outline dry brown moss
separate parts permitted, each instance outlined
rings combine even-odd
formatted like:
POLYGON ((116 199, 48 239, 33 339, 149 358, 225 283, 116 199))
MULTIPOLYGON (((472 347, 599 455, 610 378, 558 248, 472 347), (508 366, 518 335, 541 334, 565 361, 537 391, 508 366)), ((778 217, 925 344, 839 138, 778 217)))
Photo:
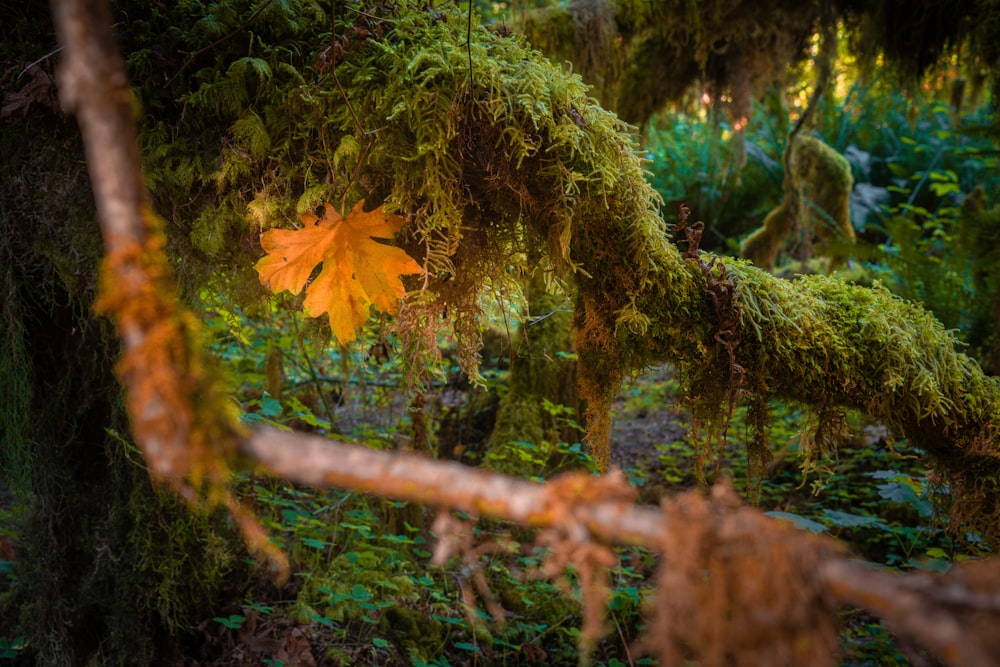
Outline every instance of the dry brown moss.
POLYGON ((645 636, 645 647, 664 665, 681 665, 693 660, 703 667, 722 667, 726 665, 835 665, 840 651, 834 605, 824 595, 822 585, 814 578, 818 565, 838 553, 834 542, 805 534, 788 523, 774 520, 742 505, 734 491, 724 486, 715 486, 708 499, 698 492, 685 493, 664 506, 667 530, 650 625, 645 636))

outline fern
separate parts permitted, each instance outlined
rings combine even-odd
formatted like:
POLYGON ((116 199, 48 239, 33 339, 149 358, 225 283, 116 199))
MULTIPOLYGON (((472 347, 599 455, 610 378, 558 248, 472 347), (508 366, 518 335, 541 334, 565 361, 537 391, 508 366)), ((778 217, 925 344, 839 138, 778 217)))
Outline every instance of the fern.
POLYGON ((230 78, 235 81, 244 81, 251 70, 263 81, 270 79, 272 74, 270 66, 265 60, 255 57, 247 56, 234 61, 230 66, 227 73, 230 78))
POLYGON ((271 149, 271 139, 261 117, 252 110, 248 110, 244 115, 231 126, 230 132, 240 147, 247 151, 254 160, 264 160, 268 155, 271 149))

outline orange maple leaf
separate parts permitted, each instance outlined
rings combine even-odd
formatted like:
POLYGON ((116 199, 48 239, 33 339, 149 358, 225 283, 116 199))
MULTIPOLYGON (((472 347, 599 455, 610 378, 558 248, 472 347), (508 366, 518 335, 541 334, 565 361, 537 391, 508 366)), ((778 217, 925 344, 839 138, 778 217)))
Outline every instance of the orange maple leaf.
POLYGON ((305 310, 310 316, 317 317, 324 312, 328 314, 332 331, 341 343, 346 344, 356 339, 358 330, 368 321, 371 305, 382 312, 395 313, 405 290, 399 275, 423 273, 423 267, 401 249, 376 242, 373 238, 391 238, 405 222, 401 216, 384 213, 383 206, 365 213, 363 199, 343 218, 329 202, 324 204, 325 211, 322 219, 310 213, 300 216, 306 227, 295 230, 269 230, 261 235, 261 245, 267 254, 255 266, 261 281, 275 293, 285 290, 297 295, 306 286, 305 310), (306 283, 316 266, 321 263, 323 267, 316 279, 307 287, 306 283))

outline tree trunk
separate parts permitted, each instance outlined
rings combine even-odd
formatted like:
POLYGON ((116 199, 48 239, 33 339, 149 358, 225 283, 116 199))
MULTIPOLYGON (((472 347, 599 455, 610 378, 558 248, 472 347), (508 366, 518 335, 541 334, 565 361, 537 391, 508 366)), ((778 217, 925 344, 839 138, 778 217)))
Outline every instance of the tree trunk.
POLYGON ((495 425, 488 444, 489 456, 495 468, 509 474, 527 474, 546 477, 553 465, 558 466, 557 443, 573 443, 581 440, 582 432, 573 426, 582 422, 575 358, 567 356, 572 347, 570 331, 572 312, 565 296, 547 293, 541 275, 535 275, 530 279, 526 292, 530 315, 522 325, 517 337, 511 344, 512 350, 508 391, 501 401, 495 425), (525 443, 534 448, 532 456, 518 457, 517 450, 525 443))
MULTIPOLYGON (((25 635, 34 664, 55 666, 93 664, 121 665, 174 664, 184 632, 214 611, 221 587, 242 569, 240 545, 215 517, 194 515, 173 495, 154 489, 137 449, 130 443, 121 387, 112 372, 120 347, 108 322, 92 312, 102 245, 75 125, 59 115, 36 105, 25 118, 0 123, 0 282, 0 378, 0 453, 6 497, 28 509, 7 527, 15 533, 17 581, 0 614, 1 635, 25 635)), ((46 34, 49 17, 39 10, 36 29, 17 34, 46 34)), ((38 42, 20 45, 24 64, 34 60, 38 42)))

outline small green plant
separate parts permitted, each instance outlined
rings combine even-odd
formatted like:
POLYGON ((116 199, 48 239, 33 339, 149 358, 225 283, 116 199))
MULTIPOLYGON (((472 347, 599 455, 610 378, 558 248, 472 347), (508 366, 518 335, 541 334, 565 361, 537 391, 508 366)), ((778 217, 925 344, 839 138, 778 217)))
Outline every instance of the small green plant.
POLYGON ((247 621, 246 617, 236 614, 234 614, 227 617, 214 617, 212 620, 231 630, 240 628, 247 621))
POLYGON ((11 639, 5 636, 0 636, 0 660, 12 660, 17 658, 27 647, 27 642, 23 636, 17 636, 11 639))

